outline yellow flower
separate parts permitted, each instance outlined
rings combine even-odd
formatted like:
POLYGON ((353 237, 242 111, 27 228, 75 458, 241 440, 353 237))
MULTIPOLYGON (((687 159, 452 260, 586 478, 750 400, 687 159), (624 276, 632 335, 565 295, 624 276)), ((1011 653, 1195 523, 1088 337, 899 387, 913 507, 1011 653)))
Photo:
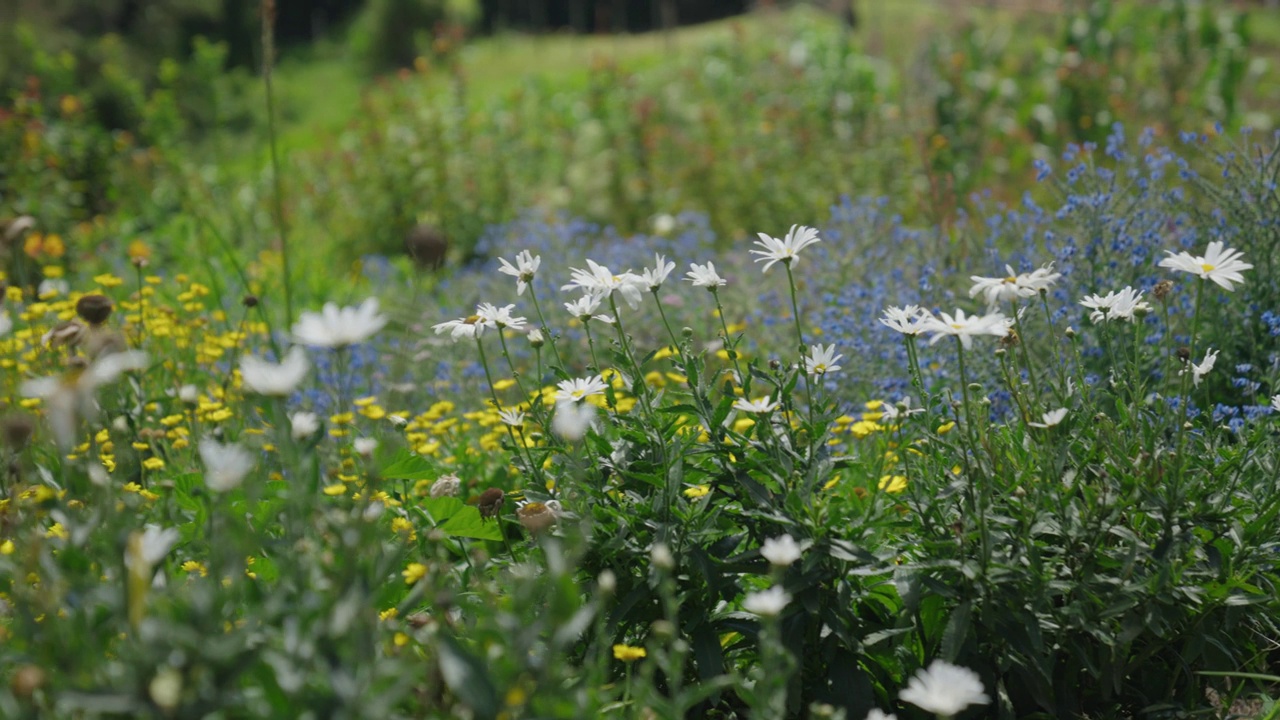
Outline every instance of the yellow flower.
POLYGON ((397 534, 402 536, 407 540, 411 541, 416 539, 416 533, 412 523, 407 518, 401 517, 395 517, 391 523, 391 529, 397 534))
POLYGON ((615 644, 613 647, 613 653, 615 658, 624 662, 631 662, 646 657, 648 652, 643 648, 630 646, 623 644, 615 644))
POLYGON ((687 488, 682 492, 685 496, 691 499, 695 499, 703 497, 710 493, 710 487, 707 485, 699 485, 687 488))
POLYGON ((61 523, 55 523, 47 530, 45 537, 52 538, 66 539, 69 535, 61 523))
POLYGON ((6 540, 2 543, 0 543, 0 555, 12 555, 15 551, 15 545, 12 540, 6 540))
POLYGON ((410 563, 402 573, 404 580, 407 585, 413 585, 425 576, 428 568, 422 563, 410 563))
POLYGON ((380 621, 384 621, 398 617, 398 610, 396 607, 392 607, 378 613, 380 621))
POLYGON ((345 483, 339 482, 323 488, 323 494, 330 496, 336 496, 343 495, 346 491, 345 483))
POLYGON ((94 276, 93 281, 104 288, 112 288, 123 284, 123 279, 109 273, 94 276))
POLYGON ((950 421, 940 425, 937 429, 937 433, 941 435, 950 432, 956 425, 955 421, 950 421))
POLYGON ((198 573, 201 577, 207 577, 208 573, 207 567, 202 563, 192 560, 188 560, 182 564, 181 569, 188 574, 194 574, 198 573))
POLYGON ((878 489, 894 494, 903 492, 907 486, 907 480, 905 476, 899 475, 886 475, 879 479, 878 489))
POLYGON ((163 469, 165 466, 165 462, 161 459, 157 457, 150 457, 143 461, 142 466, 148 470, 157 471, 163 469))

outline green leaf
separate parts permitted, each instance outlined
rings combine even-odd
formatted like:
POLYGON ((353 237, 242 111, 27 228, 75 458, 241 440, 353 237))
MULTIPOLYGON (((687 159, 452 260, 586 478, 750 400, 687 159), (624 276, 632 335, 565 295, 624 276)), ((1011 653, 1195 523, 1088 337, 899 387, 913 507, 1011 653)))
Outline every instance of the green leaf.
POLYGON ((436 525, 442 524, 459 512, 465 505, 459 498, 451 496, 424 499, 419 502, 418 509, 426 514, 431 522, 436 525))
POLYGON ((451 536, 485 540, 501 541, 502 537, 499 522, 495 520, 486 520, 481 517, 477 508, 470 506, 464 506, 444 524, 439 526, 440 530, 451 536))
POLYGON ((948 660, 956 660, 967 638, 971 623, 972 606, 970 601, 966 601, 959 604, 952 612, 943 633, 941 645, 941 657, 948 660))
POLYGON ((379 475, 386 479, 415 480, 434 479, 439 472, 427 460, 411 453, 405 449, 401 448, 379 475))
POLYGON ((494 718, 499 710, 499 701, 497 691, 487 674, 483 665, 474 657, 462 649, 454 639, 448 636, 443 636, 440 643, 440 671, 445 683, 478 718, 494 718))

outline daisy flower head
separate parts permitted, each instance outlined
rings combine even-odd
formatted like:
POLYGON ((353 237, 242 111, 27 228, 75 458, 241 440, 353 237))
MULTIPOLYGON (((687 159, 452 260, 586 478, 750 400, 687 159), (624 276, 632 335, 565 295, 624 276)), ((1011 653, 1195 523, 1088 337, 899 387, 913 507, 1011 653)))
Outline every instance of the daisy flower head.
POLYGON ((476 315, 484 323, 499 329, 506 328, 521 330, 526 324, 528 320, 524 317, 513 317, 512 312, 515 304, 510 304, 500 308, 490 303, 481 303, 477 306, 476 315))
POLYGON ((762 414, 767 414, 772 412, 777 408, 779 403, 767 396, 754 400, 749 400, 745 398, 740 398, 733 404, 733 408, 744 412, 762 414))
POLYGON ((930 345, 935 344, 944 337, 957 337, 965 350, 971 349, 973 336, 983 335, 1002 337, 1006 336, 1014 322, 998 311, 984 315, 966 316, 963 310, 958 309, 954 316, 946 313, 939 313, 939 317, 930 316, 923 321, 923 330, 932 334, 930 345))
POLYGON ((1271 406, 1275 411, 1280 412, 1280 393, 1271 398, 1271 406))
POLYGON ((775 238, 763 233, 758 233, 760 240, 753 243, 763 249, 748 251, 761 257, 755 258, 756 262, 766 262, 761 272, 767 272, 774 263, 781 262, 788 267, 798 260, 800 251, 809 246, 820 241, 817 230, 806 226, 793 225, 784 239, 775 238))
POLYGON ((564 303, 565 309, 572 315, 585 323, 595 315, 600 305, 600 297, 592 294, 587 294, 577 300, 572 302, 564 303))
POLYGON ((464 338, 478 338, 483 335, 485 329, 497 329, 496 321, 491 317, 487 318, 477 314, 455 320, 448 321, 434 325, 433 329, 436 334, 441 334, 448 331, 452 340, 456 342, 464 338))
POLYGON ((1105 297, 1096 294, 1085 297, 1079 304, 1091 310, 1090 319, 1094 324, 1106 321, 1122 320, 1132 322, 1141 314, 1145 314, 1152 311, 1150 304, 1142 300, 1142 293, 1131 287, 1127 286, 1119 291, 1111 291, 1105 297))
POLYGON ((761 544, 760 554, 774 566, 783 567, 789 566, 801 557, 802 549, 790 534, 785 534, 780 537, 767 539, 761 544))
POLYGON ((310 366, 306 355, 300 346, 294 345, 279 364, 251 355, 244 355, 240 360, 240 370, 244 387, 255 394, 278 397, 288 396, 295 390, 309 371, 310 366))
POLYGON ((375 297, 366 299, 359 307, 340 307, 331 302, 324 305, 321 312, 303 312, 292 328, 292 333, 296 342, 313 347, 342 348, 364 342, 378 332, 386 325, 388 318, 379 312, 379 300, 375 297))
POLYGON ((1068 408, 1061 408, 1044 413, 1042 417, 1043 422, 1029 422, 1028 426, 1045 429, 1056 426, 1061 423, 1068 413, 1068 408))
POLYGON ((596 414, 596 407, 590 403, 566 402, 557 402, 552 420, 552 431, 561 437, 572 442, 580 441, 591 426, 596 414))
POLYGON ((912 304, 904 307, 890 306, 885 309, 879 322, 889 328, 905 335, 914 336, 921 334, 924 330, 925 321, 932 316, 927 310, 923 310, 919 306, 912 304))
POLYGON ((728 282, 717 274, 712 262, 708 262, 704 265, 699 265, 695 263, 690 264, 690 270, 686 275, 686 279, 690 281, 694 287, 705 287, 714 292, 719 287, 725 286, 728 282))
POLYGON ((1251 264, 1244 262, 1240 251, 1228 248, 1220 241, 1211 241, 1203 256, 1194 256, 1185 251, 1175 254, 1171 251, 1165 251, 1169 256, 1158 263, 1159 267, 1192 274, 1204 279, 1212 281, 1228 291, 1234 291, 1234 283, 1243 283, 1244 279, 1240 272, 1254 268, 1251 264))
POLYGON ((105 354, 90 363, 77 358, 69 370, 60 375, 25 380, 18 389, 23 397, 44 399, 46 409, 46 418, 58 447, 67 453, 75 443, 80 422, 95 420, 98 414, 97 390, 104 385, 114 382, 126 372, 146 369, 149 355, 139 350, 105 354))
POLYGON ((830 344, 824 348, 820 343, 810 346, 810 354, 804 359, 806 372, 811 375, 823 375, 839 371, 842 367, 836 363, 844 356, 835 352, 835 344, 830 344))
POLYGON ((666 280, 669 275, 675 268, 675 263, 671 261, 667 261, 663 255, 655 253, 655 266, 652 268, 645 268, 641 276, 642 281, 649 291, 656 292, 666 280))
POLYGON ((200 440, 198 449, 206 470, 204 479, 207 486, 214 492, 225 492, 238 487, 253 468, 255 463, 253 456, 244 448, 235 444, 222 444, 210 437, 206 437, 200 440))
POLYGON ((758 616, 770 617, 779 615, 791 601, 791 596, 780 586, 774 586, 767 590, 748 594, 743 601, 743 609, 758 616))
POLYGON ((181 532, 176 528, 163 528, 156 524, 147 524, 142 532, 137 534, 139 544, 136 553, 126 553, 125 560, 126 566, 132 567, 134 561, 141 561, 144 567, 149 569, 163 559, 177 542, 181 539, 181 532))
POLYGON ((1006 276, 995 278, 976 276, 970 278, 974 283, 969 292, 970 297, 983 296, 989 307, 994 307, 1001 304, 1035 296, 1043 290, 1047 290, 1061 277, 1060 273, 1053 272, 1053 264, 1051 263, 1029 273, 1016 274, 1011 266, 1005 265, 1006 276))
POLYGON ((900 700, 913 704, 927 712, 946 717, 953 716, 970 705, 983 705, 991 703, 979 676, 971 670, 940 660, 934 660, 927 669, 921 669, 909 680, 908 685, 899 695, 900 700))
POLYGON ((291 429, 291 437, 295 440, 302 440, 313 437, 320 428, 319 420, 316 414, 311 412, 300 411, 292 414, 289 417, 291 429))
POLYGON ((527 249, 517 253, 515 266, 503 258, 499 258, 500 265, 499 272, 510 275, 517 278, 517 296, 522 295, 533 279, 540 266, 541 256, 533 256, 527 249))
POLYGON ((502 423, 513 428, 519 428, 523 426, 524 422, 525 414, 521 411, 517 409, 509 409, 499 411, 499 418, 502 423))
MULTIPOLYGON (((1192 374, 1194 387, 1198 387, 1203 377, 1213 370, 1219 352, 1210 348, 1202 362, 1198 364, 1192 363, 1189 368, 1192 374)), ((1183 375, 1187 373, 1187 368, 1183 368, 1178 375, 1183 375)))
POLYGON ((557 403, 572 402, 578 402, 592 396, 604 393, 606 389, 606 384, 598 374, 585 378, 576 378, 562 381, 557 384, 558 390, 555 397, 557 403))
POLYGON ((617 291, 633 310, 641 303, 644 281, 640 276, 628 271, 616 275, 606 267, 587 259, 587 269, 570 268, 572 281, 560 288, 565 291, 576 289, 580 289, 589 294, 604 298, 617 291))

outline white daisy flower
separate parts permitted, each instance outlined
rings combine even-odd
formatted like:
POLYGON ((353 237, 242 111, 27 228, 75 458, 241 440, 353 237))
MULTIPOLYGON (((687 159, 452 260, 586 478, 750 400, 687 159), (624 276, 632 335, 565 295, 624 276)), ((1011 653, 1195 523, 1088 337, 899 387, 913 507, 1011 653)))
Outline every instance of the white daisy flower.
POLYGON ((353 448, 356 453, 364 457, 370 457, 376 449, 379 441, 375 438, 362 437, 353 440, 353 448))
POLYGON ((290 415, 291 435, 294 440, 301 440, 312 437, 319 430, 320 424, 316 414, 309 412, 297 412, 290 415))
POLYGON ((941 312, 938 318, 931 315, 923 320, 924 330, 933 334, 929 342, 935 344, 944 337, 951 336, 959 338, 963 348, 967 350, 971 348, 973 336, 986 335, 1004 338, 1013 324, 1013 320, 1006 317, 999 311, 980 316, 966 316, 963 310, 957 310, 954 316, 941 312))
POLYGON ((207 486, 214 492, 226 492, 239 486, 255 464, 253 456, 244 448, 235 444, 222 444, 210 437, 200 439, 198 449, 206 470, 204 478, 207 486))
POLYGON ((580 441, 591 426, 596 414, 596 408, 593 404, 567 401, 557 403, 552 421, 552 431, 561 437, 572 442, 580 441))
POLYGON ((713 263, 708 262, 704 265, 699 265, 692 262, 690 266, 691 270, 687 273, 686 278, 696 287, 705 287, 712 290, 725 285, 727 281, 718 275, 715 270, 713 263))
POLYGON ((924 408, 913 408, 911 396, 907 396, 897 403, 886 404, 882 405, 880 409, 882 414, 879 422, 884 425, 892 424, 902 419, 924 412, 924 408))
POLYGON ((801 557, 802 548, 788 533, 780 537, 767 539, 761 544, 760 554, 774 566, 783 567, 789 566, 801 557))
POLYGON ((577 378, 558 382, 558 390, 555 397, 557 403, 581 401, 588 397, 604 393, 606 389, 606 384, 598 374, 587 378, 577 378))
POLYGON ((883 316, 879 321, 884 325, 902 334, 913 336, 923 333, 926 320, 933 316, 927 310, 923 310, 919 306, 912 304, 902 308, 894 306, 888 307, 883 311, 883 316))
POLYGON ((430 497, 435 498, 450 496, 457 496, 460 490, 461 480, 456 474, 446 474, 436 479, 430 487, 429 492, 430 497))
POLYGON ((990 702, 979 676, 971 670, 940 660, 934 660, 927 669, 921 669, 909 680, 907 688, 900 692, 899 699, 917 706, 929 713, 946 717, 953 716, 970 705, 984 705, 990 702))
POLYGON ((872 708, 864 720, 897 720, 897 716, 894 714, 889 714, 884 712, 878 708, 872 708))
MULTIPOLYGON (((1197 364, 1192 363, 1189 368, 1193 376, 1193 386, 1198 387, 1203 377, 1213 369, 1219 352, 1209 348, 1204 359, 1201 363, 1197 364)), ((1178 375, 1184 375, 1188 368, 1183 368, 1178 375)))
POLYGON ((644 279, 628 270, 620 274, 615 274, 606 267, 587 259, 587 270, 571 268, 571 283, 562 286, 562 290, 582 289, 586 293, 603 297, 609 296, 615 291, 619 293, 633 310, 640 304, 644 287, 644 279))
POLYGON ((565 309, 572 315, 582 321, 585 322, 594 316, 600 305, 600 297, 588 293, 577 300, 572 302, 564 303, 565 309))
POLYGON ((497 323, 491 316, 487 318, 477 314, 455 320, 448 321, 434 325, 433 329, 436 334, 441 334, 448 331, 455 342, 464 338, 477 338, 483 335, 485 329, 497 329, 497 323))
POLYGON ((777 408, 779 403, 767 396, 754 400, 750 400, 743 398, 736 400, 732 407, 743 412, 763 414, 767 414, 772 412, 777 408))
POLYGON ((1080 305, 1093 310, 1090 315, 1091 321, 1096 324, 1106 320, 1121 320, 1133 322, 1138 313, 1148 313, 1152 311, 1150 304, 1141 300, 1143 294, 1131 287, 1127 286, 1119 291, 1112 291, 1105 296, 1091 295, 1080 301, 1080 305))
POLYGON ((364 342, 386 326, 388 318, 379 312, 378 298, 369 298, 357 307, 338 307, 334 302, 326 303, 320 313, 303 312, 292 328, 293 338, 300 344, 316 347, 341 348, 364 342))
POLYGON ((1019 274, 1015 273, 1011 266, 1006 265, 1007 276, 998 278, 993 278, 978 276, 970 276, 974 283, 969 292, 969 297, 983 296, 989 307, 1023 298, 1035 297, 1042 290, 1048 290, 1062 275, 1053 271, 1052 262, 1032 272, 1019 274))
POLYGON ((500 329, 508 327, 520 331, 527 323, 527 319, 523 317, 513 317, 512 311, 516 305, 510 304, 500 308, 488 303, 480 303, 477 307, 476 314, 484 324, 493 326, 500 329))
POLYGON ((499 410, 499 417, 502 423, 515 428, 523 427, 525 416, 523 412, 517 409, 499 410))
POLYGON ((541 256, 532 256, 528 249, 517 253, 515 266, 510 263, 504 258, 498 258, 501 265, 499 272, 513 276, 517 278, 517 296, 521 295, 532 281, 540 266, 541 256))
POLYGON ((309 371, 310 366, 306 355, 301 346, 294 345, 289 351, 282 362, 278 364, 252 355, 241 356, 240 370, 244 387, 254 393, 267 396, 283 397, 288 395, 294 391, 309 371))
POLYGON ((842 367, 836 363, 844 356, 836 353, 834 344, 828 345, 824 348, 820 343, 811 346, 809 355, 805 359, 806 372, 811 375, 823 375, 839 371, 842 367))
POLYGON ((58 445, 63 452, 68 452, 75 444, 79 423, 96 419, 98 412, 96 397, 98 388, 115 381, 126 372, 141 370, 147 366, 148 355, 140 350, 106 354, 86 365, 81 361, 62 375, 25 380, 18 390, 23 397, 43 398, 48 422, 58 445))
POLYGON ((774 263, 781 262, 788 266, 794 263, 798 258, 800 251, 812 244, 820 242, 817 230, 806 226, 799 226, 793 225, 784 239, 774 238, 764 233, 758 233, 759 239, 754 244, 764 249, 752 250, 748 252, 762 256, 755 259, 756 262, 766 262, 761 272, 767 272, 774 263))
POLYGON ((176 528, 164 528, 155 524, 147 524, 142 532, 138 534, 139 545, 136 553, 126 553, 125 558, 126 566, 132 568, 135 561, 141 561, 148 570, 164 558, 181 537, 180 531, 176 528))
POLYGON ((1061 408, 1044 413, 1042 417, 1043 422, 1028 422, 1029 426, 1040 428, 1048 428, 1053 427, 1061 423, 1068 413, 1068 408, 1061 408))
POLYGON ((1275 411, 1280 412, 1280 393, 1271 398, 1271 406, 1275 411))
POLYGON ((767 617, 777 616, 783 611, 792 598, 781 586, 774 586, 767 590, 748 594, 743 601, 743 609, 758 616, 767 617))
POLYGON ((1194 256, 1186 252, 1175 254, 1171 251, 1165 251, 1170 256, 1158 262, 1158 266, 1195 275, 1203 279, 1211 280, 1229 292, 1234 290, 1233 283, 1244 283, 1241 271, 1253 268, 1251 264, 1242 261, 1242 253, 1236 250, 1227 248, 1222 241, 1212 241, 1208 246, 1204 256, 1194 256))
POLYGON ((644 285, 652 292, 658 290, 675 267, 675 263, 667 260, 660 254, 655 254, 655 268, 645 268, 641 276, 644 285))

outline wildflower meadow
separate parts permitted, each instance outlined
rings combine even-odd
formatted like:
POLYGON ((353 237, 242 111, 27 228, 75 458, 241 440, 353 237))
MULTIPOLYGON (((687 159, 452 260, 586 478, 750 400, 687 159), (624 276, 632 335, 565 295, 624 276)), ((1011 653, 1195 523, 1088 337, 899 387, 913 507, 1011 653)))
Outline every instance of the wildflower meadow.
MULTIPOLYGON (((1209 117, 1182 101, 1171 128, 1116 103, 1100 135, 974 136, 956 119, 914 177, 813 203, 863 157, 865 177, 893 175, 886 109, 838 143, 823 134, 855 120, 804 106, 771 119, 790 134, 771 147, 754 111, 733 117, 752 81, 727 71, 684 88, 703 117, 652 119, 601 210, 586 193, 591 167, 563 168, 567 183, 492 190, 513 178, 474 143, 506 143, 513 159, 555 154, 520 132, 492 133, 440 108, 411 112, 406 86, 343 137, 358 140, 417 121, 441 131, 431 157, 412 139, 386 168, 347 147, 349 165, 323 167, 331 147, 280 162, 274 125, 254 178, 230 182, 225 165, 180 161, 190 137, 160 133, 170 95, 152 95, 147 140, 91 127, 75 98, 48 109, 32 89, 0 113, 0 257, 5 266, 0 365, 0 718, 1091 718, 1280 717, 1280 136, 1247 127, 1230 78, 1215 78, 1209 117), (394 186, 374 202, 369 178, 402 170, 461 185, 434 197, 434 217, 455 239, 433 268, 370 241, 323 237, 399 211, 394 186), (749 137, 764 144, 750 160, 775 171, 793 141, 797 166, 764 182, 720 153, 749 137), (675 142, 697 145, 715 158, 644 149, 675 142), (992 145, 1008 143, 1012 165, 987 162, 992 145), (95 201, 88 169, 110 179, 95 201), (974 193, 935 203, 956 182, 974 193)), ((843 78, 871 84, 875 59, 802 15, 782 66, 809 90, 843 78)), ((616 109, 669 67, 614 90, 599 82, 509 101, 511 117, 539 96, 615 139, 628 136, 610 117, 650 122, 649 108, 616 109)), ((750 62, 718 45, 669 64, 750 62)), ((1128 72, 1104 49, 1080 44, 1095 72, 1128 72)), ((1108 20, 1090 9, 1071 29, 1095 41, 1108 20)), ((958 80, 964 62, 1004 68, 1002 51, 948 61, 958 80)), ((972 118, 1019 113, 992 95, 972 118)), ((1236 57, 1202 34, 1210 58, 1236 57)), ((762 82, 785 99, 785 80, 766 75, 762 82)))

